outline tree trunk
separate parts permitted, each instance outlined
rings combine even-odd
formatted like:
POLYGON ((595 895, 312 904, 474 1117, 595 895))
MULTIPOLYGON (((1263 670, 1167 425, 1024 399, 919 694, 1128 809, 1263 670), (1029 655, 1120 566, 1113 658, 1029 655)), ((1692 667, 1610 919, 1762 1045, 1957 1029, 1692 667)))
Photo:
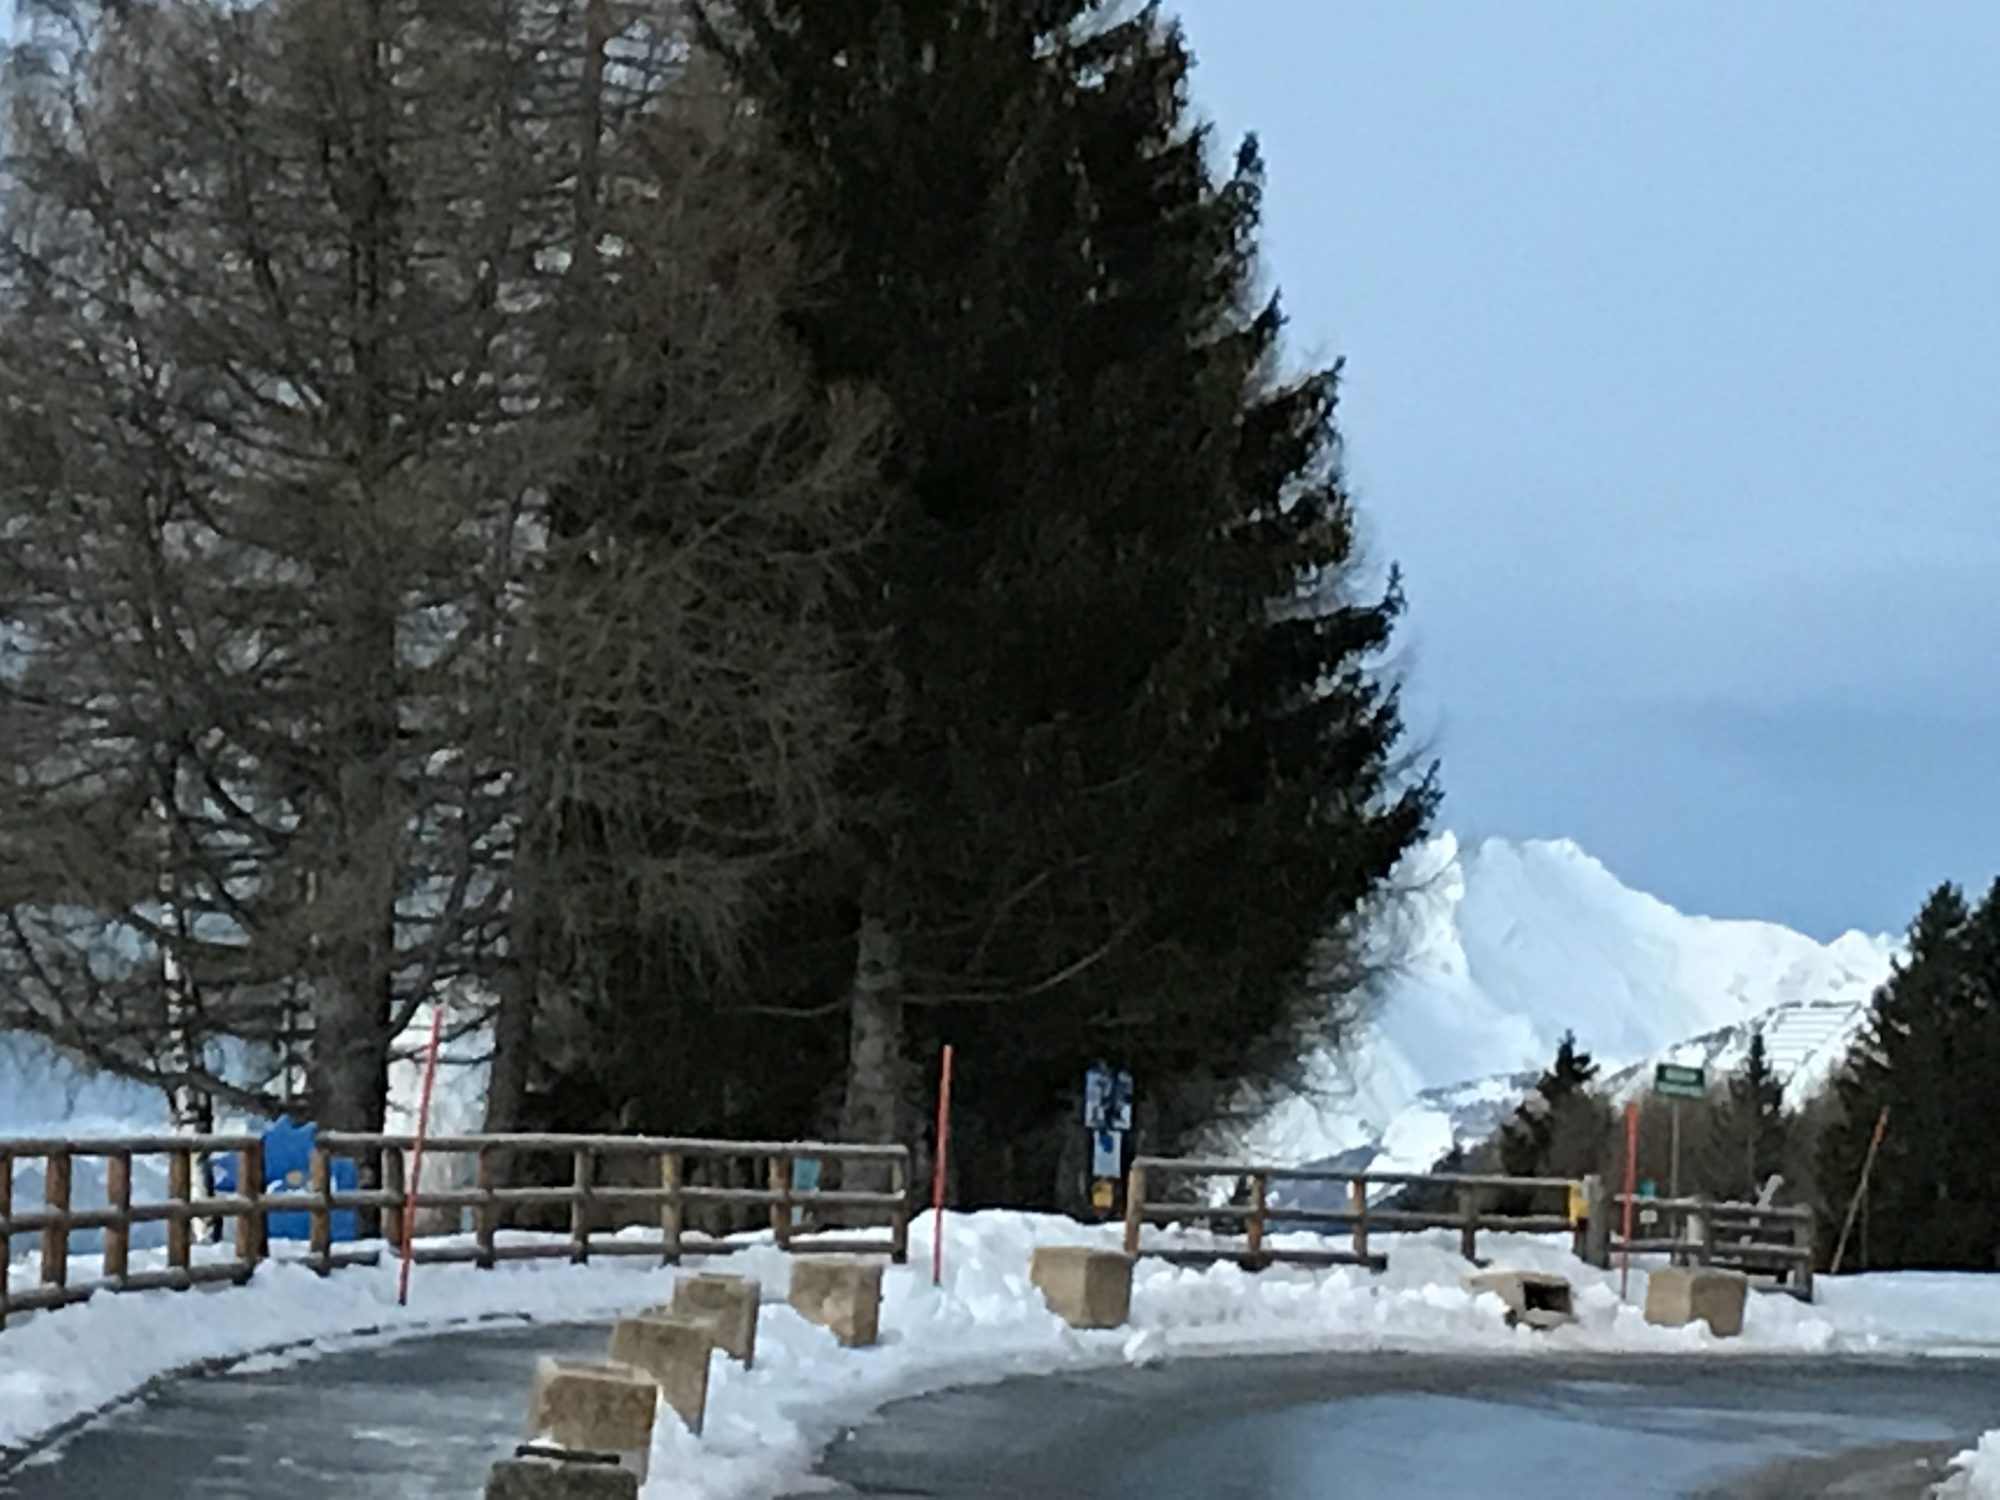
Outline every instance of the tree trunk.
MULTIPOLYGON (((902 977, 898 944, 881 916, 865 912, 858 928, 856 966, 850 997, 850 1048, 841 1123, 843 1141, 890 1144, 901 1139, 900 1096, 903 1043, 902 977)), ((882 1191, 888 1186, 888 1172, 872 1165, 867 1171, 851 1170, 845 1176, 859 1191, 882 1191)))

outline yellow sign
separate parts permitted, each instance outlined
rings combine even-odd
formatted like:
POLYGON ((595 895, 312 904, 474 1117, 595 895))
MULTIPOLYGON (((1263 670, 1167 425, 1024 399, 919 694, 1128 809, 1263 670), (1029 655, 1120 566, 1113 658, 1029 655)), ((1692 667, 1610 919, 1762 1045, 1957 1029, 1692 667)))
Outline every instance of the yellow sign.
POLYGON ((1571 1182, 1568 1192, 1568 1219, 1573 1226, 1581 1223, 1590 1217, 1590 1200, 1581 1183, 1571 1182))
POLYGON ((1106 1212, 1110 1211, 1114 1203, 1115 1185, 1112 1181, 1099 1179, 1092 1186, 1092 1202, 1095 1209, 1106 1212))

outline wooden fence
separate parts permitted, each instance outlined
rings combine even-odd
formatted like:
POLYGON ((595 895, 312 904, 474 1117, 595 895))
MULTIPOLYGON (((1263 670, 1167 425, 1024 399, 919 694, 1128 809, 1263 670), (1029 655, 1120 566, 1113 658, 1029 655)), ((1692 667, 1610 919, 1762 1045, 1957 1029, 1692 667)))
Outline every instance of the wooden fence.
POLYGON ((1387 1261, 1370 1243, 1374 1232, 1456 1229, 1464 1257, 1475 1261, 1480 1232, 1574 1233, 1579 1255, 1594 1254, 1587 1240, 1593 1219, 1602 1231, 1604 1216, 1575 1211, 1595 1190, 1594 1185, 1565 1178, 1519 1178, 1481 1175, 1376 1173, 1144 1157, 1135 1160, 1126 1187, 1125 1252, 1192 1265, 1228 1260, 1253 1268, 1282 1263, 1314 1265, 1350 1264, 1381 1270, 1387 1261), (1345 1184, 1348 1203, 1339 1209, 1288 1207, 1273 1202, 1273 1184, 1345 1184), (1241 1242, 1198 1247, 1147 1244, 1145 1226, 1169 1222, 1241 1237, 1241 1242), (1292 1229, 1349 1234, 1350 1249, 1336 1250, 1273 1244, 1273 1233, 1292 1229), (1432 1210, 1377 1205, 1378 1188, 1414 1189, 1425 1195, 1450 1196, 1451 1207, 1432 1210), (1505 1199, 1545 1199, 1561 1205, 1547 1212, 1502 1211, 1505 1199), (1199 1190, 1220 1180, 1232 1185, 1232 1201, 1219 1205, 1199 1190))
POLYGON ((1814 1211, 1807 1205, 1782 1206, 1688 1198, 1676 1199, 1639 1198, 1632 1200, 1635 1221, 1633 1238, 1628 1243, 1622 1235, 1623 1195, 1615 1199, 1621 1221, 1606 1245, 1612 1254, 1666 1255, 1672 1264, 1712 1266, 1774 1279, 1778 1286, 1810 1302, 1813 1296, 1816 1257, 1814 1211), (1643 1222, 1650 1212, 1653 1223, 1643 1222))
POLYGON ((519 1260, 655 1255, 664 1263, 740 1250, 744 1244, 690 1226, 690 1217, 747 1211, 766 1217, 777 1245, 792 1253, 886 1254, 900 1264, 908 1251, 910 1160, 906 1147, 802 1142, 734 1142, 644 1137, 529 1135, 434 1136, 425 1142, 426 1159, 473 1157, 472 1186, 406 1188, 403 1160, 415 1142, 404 1136, 325 1133, 319 1137, 302 1191, 268 1192, 261 1140, 247 1136, 178 1136, 85 1140, 0 1140, 0 1328, 13 1311, 52 1309, 87 1299, 96 1292, 189 1288, 206 1282, 245 1282, 270 1254, 269 1218, 273 1213, 305 1214, 309 1232, 302 1259, 320 1273, 381 1258, 379 1244, 335 1245, 334 1214, 350 1209, 380 1224, 384 1240, 400 1245, 406 1215, 472 1215, 470 1243, 435 1238, 414 1245, 418 1263, 468 1262, 483 1267, 519 1260), (889 1183, 884 1191, 797 1188, 800 1161, 858 1165, 889 1183), (41 1235, 39 1286, 8 1292, 4 1248, 23 1233, 41 1235), (81 1283, 71 1278, 71 1235, 82 1230, 103 1232, 101 1275, 81 1283), (72 1207, 73 1172, 78 1161, 103 1162, 107 1203, 102 1209, 72 1207), (134 1226, 165 1224, 165 1266, 134 1272, 131 1263, 134 1226), (198 1192, 200 1158, 236 1156, 238 1190, 223 1196, 198 1192), (166 1189, 159 1201, 133 1201, 133 1162, 144 1157, 164 1157, 166 1189), (23 1211, 12 1201, 16 1163, 37 1161, 44 1171, 43 1205, 23 1211), (500 1231, 526 1212, 567 1219, 567 1233, 500 1241, 500 1231), (196 1222, 234 1225, 229 1249, 196 1255, 196 1222), (332 1163, 343 1156, 367 1165, 361 1188, 334 1190, 332 1163), (542 1176, 554 1156, 559 1180, 517 1184, 507 1167, 539 1158, 542 1176), (719 1186, 703 1182, 704 1168, 734 1167, 719 1186), (609 1233, 635 1225, 658 1229, 650 1236, 609 1233), (745 1163, 762 1185, 743 1184, 745 1163))

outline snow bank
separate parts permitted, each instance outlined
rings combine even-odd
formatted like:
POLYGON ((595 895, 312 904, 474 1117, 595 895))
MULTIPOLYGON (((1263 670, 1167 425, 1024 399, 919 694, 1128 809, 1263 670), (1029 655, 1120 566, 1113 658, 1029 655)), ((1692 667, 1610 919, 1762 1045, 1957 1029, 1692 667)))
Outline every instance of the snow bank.
POLYGON ((1974 1448, 1958 1455, 1953 1461, 1953 1474, 1932 1492, 1940 1500, 2000 1500, 2000 1430, 1986 1434, 1974 1448))
MULTIPOLYGON (((947 1216, 945 1285, 929 1285, 930 1218, 912 1225, 912 1265, 887 1273, 881 1345, 850 1351, 783 1305, 791 1261, 766 1240, 752 1239, 724 1268, 759 1279, 765 1298, 756 1369, 746 1372, 717 1357, 705 1435, 695 1440, 664 1410, 647 1500, 746 1500, 800 1483, 830 1440, 887 1402, 941 1388, 1054 1370, 1204 1355, 1374 1349, 1533 1357, 1595 1351, 1657 1355, 1935 1353, 1946 1329, 1954 1351, 2000 1355, 2000 1287, 1969 1277, 1865 1277, 1832 1285, 1824 1306, 1808 1307, 1780 1295, 1753 1299, 1744 1338, 1717 1342, 1703 1329, 1658 1330, 1618 1296, 1617 1277, 1581 1266, 1559 1241, 1495 1235, 1483 1243, 1497 1263, 1563 1272, 1576 1286, 1579 1324, 1544 1336, 1507 1328, 1498 1299, 1470 1295, 1453 1235, 1388 1237, 1388 1271, 1273 1269, 1252 1276, 1232 1265, 1196 1269, 1143 1260, 1136 1271, 1130 1328, 1078 1333, 1051 1315, 1027 1282, 1028 1257, 1038 1243, 1116 1244, 1117 1229, 1015 1212, 947 1216)), ((398 1335, 499 1316, 560 1323, 608 1317, 665 1301, 674 1272, 636 1259, 609 1259, 578 1267, 563 1263, 419 1267, 410 1309, 395 1306, 395 1267, 349 1268, 323 1280, 295 1262, 270 1262, 246 1288, 107 1296, 0 1331, 0 1445, 18 1445, 116 1401, 170 1370, 301 1344, 398 1335)), ((1303 1234, 1276 1243, 1320 1245, 1303 1234)))

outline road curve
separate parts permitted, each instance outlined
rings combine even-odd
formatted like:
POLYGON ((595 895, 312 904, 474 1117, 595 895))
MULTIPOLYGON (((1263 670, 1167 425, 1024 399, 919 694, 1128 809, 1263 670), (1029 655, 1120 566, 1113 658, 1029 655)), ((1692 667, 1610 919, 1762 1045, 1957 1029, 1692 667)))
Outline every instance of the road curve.
POLYGON ((1470 1360, 1388 1355, 1192 1363, 970 1388, 901 1404, 851 1434, 828 1455, 822 1473, 847 1494, 873 1500, 1084 1500, 1666 1500, 1920 1500, 1973 1434, 2000 1421, 2000 1365, 1935 1362, 1869 1363, 1741 1358, 1642 1362, 1614 1359, 1470 1360))
MULTIPOLYGON (((1513 1500, 1917 1500, 1936 1479, 1938 1460, 2000 1417, 2000 1362, 1867 1364, 1734 1358, 1638 1363, 1613 1359, 1473 1360, 1349 1354, 1306 1358, 1193 1361, 974 1387, 901 1404, 859 1428, 827 1455, 823 1481, 868 1500, 1513 1500)), ((359 1493, 437 1500, 476 1497, 488 1463, 518 1440, 531 1363, 541 1353, 601 1354, 602 1326, 541 1327, 462 1332, 338 1352, 290 1365, 174 1381, 73 1435, 58 1450, 0 1476, 0 1500, 124 1500, 145 1494, 224 1500, 350 1500, 359 1493)))

